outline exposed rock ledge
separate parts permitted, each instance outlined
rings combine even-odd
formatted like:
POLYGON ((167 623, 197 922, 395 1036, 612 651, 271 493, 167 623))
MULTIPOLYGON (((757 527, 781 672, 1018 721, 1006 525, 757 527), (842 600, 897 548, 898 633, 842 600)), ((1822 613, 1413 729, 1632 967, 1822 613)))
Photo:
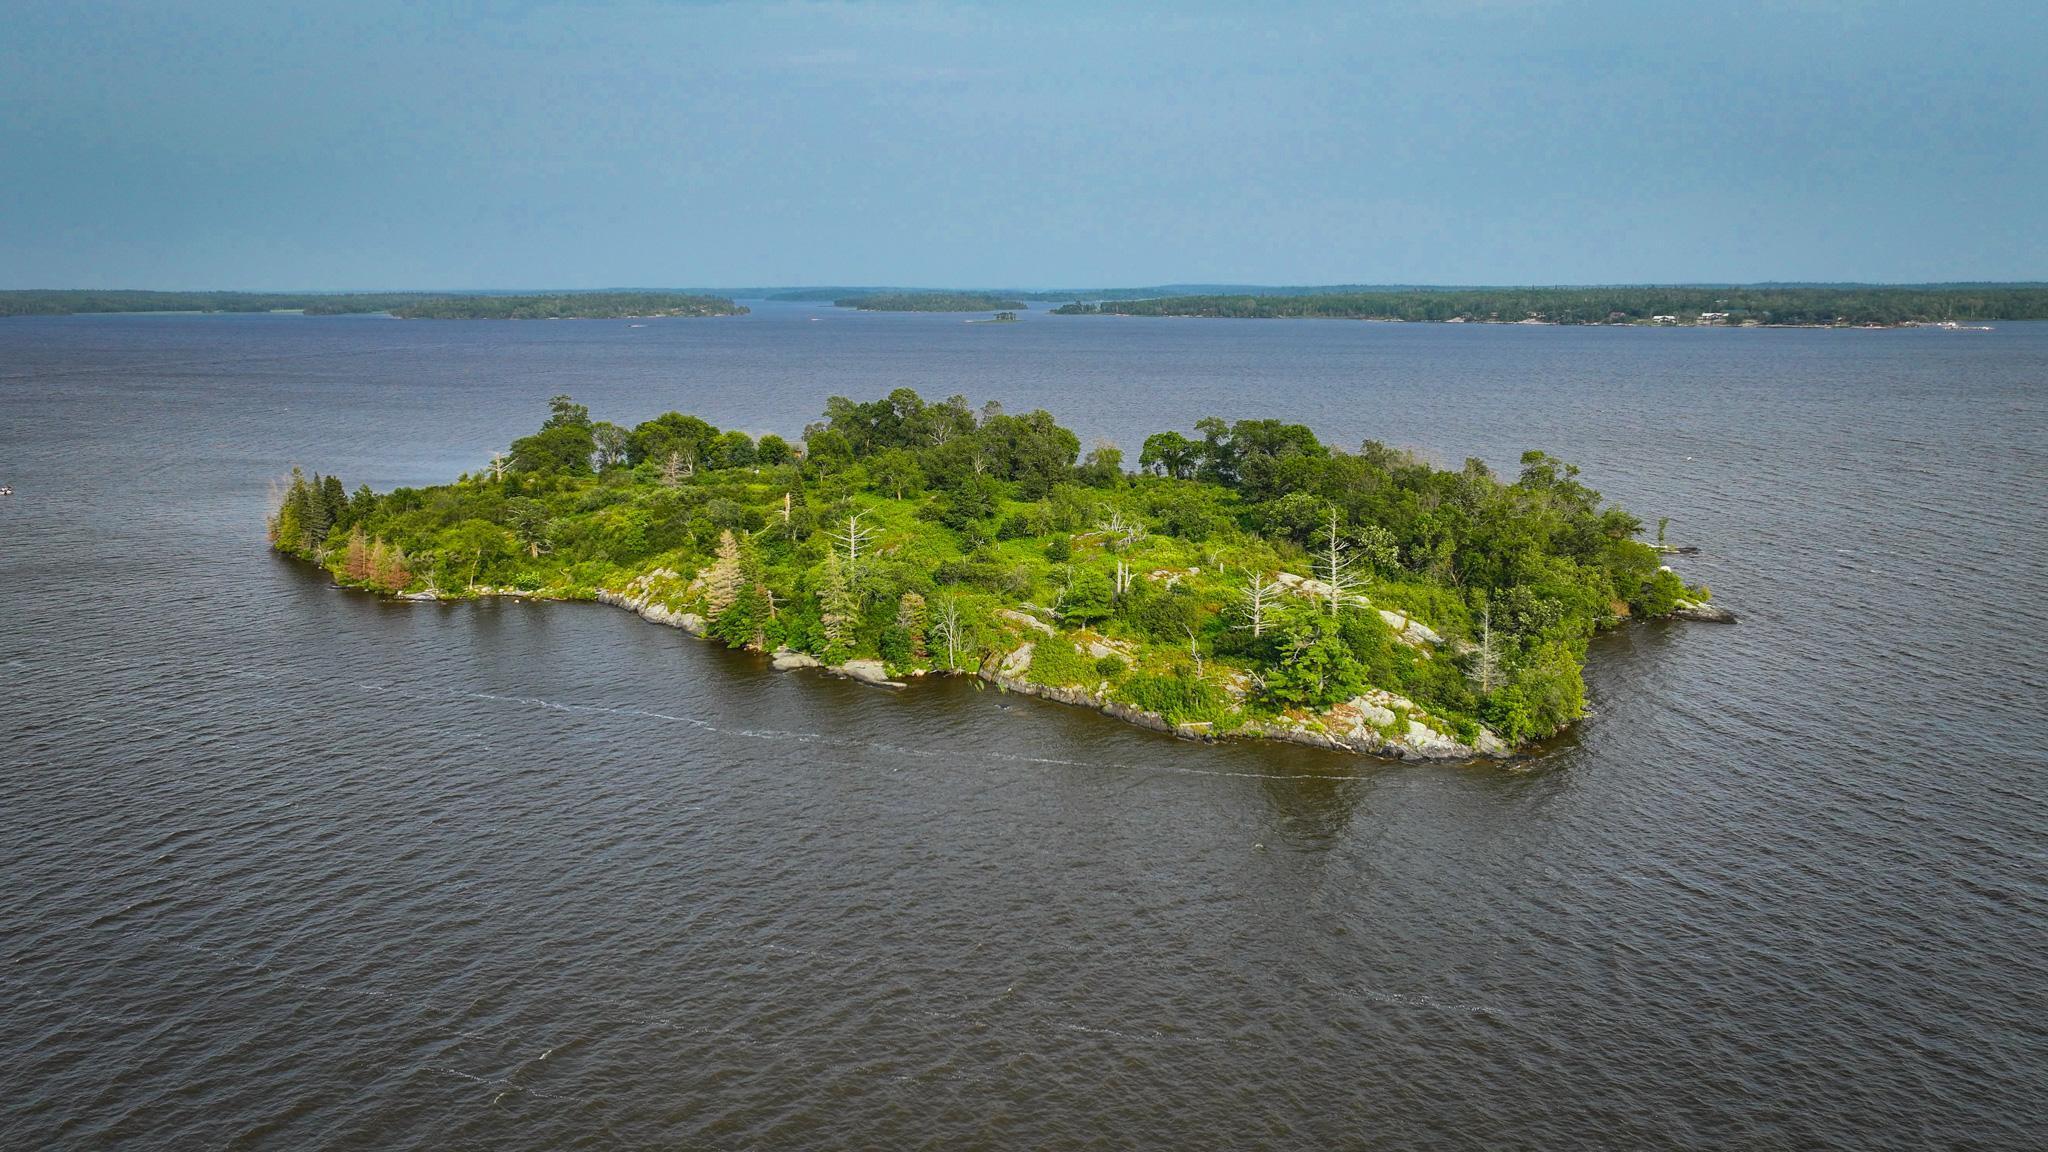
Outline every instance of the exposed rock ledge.
POLYGON ((1681 599, 1668 615, 1679 619, 1698 622, 1732 624, 1737 622, 1737 616, 1728 610, 1710 602, 1695 602, 1681 599))
POLYGON ((1375 688, 1317 715, 1299 714, 1248 723, 1234 733, 1214 734, 1206 722, 1173 724, 1160 715, 1108 699, 1106 682, 1092 688, 1082 685, 1047 686, 1027 679, 1037 642, 1028 641, 980 671, 980 677, 1013 692, 1089 708, 1134 725, 1187 738, 1212 742, 1232 735, 1271 739, 1342 751, 1415 760, 1464 760, 1508 757, 1514 751, 1494 733, 1482 728, 1477 741, 1468 745, 1414 717, 1423 710, 1407 697, 1375 688))

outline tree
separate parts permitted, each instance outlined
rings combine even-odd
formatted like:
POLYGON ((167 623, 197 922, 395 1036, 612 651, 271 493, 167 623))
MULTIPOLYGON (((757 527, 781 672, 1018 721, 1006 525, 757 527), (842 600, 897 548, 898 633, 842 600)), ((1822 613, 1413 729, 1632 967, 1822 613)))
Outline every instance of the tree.
POLYGON ((1246 622, 1239 626, 1250 631, 1255 639, 1262 637, 1270 610, 1282 590, 1280 584, 1268 580, 1263 573, 1254 571, 1248 578, 1242 595, 1241 609, 1246 622))
POLYGON ((552 537, 554 522, 549 516, 547 508, 539 501, 528 498, 515 498, 507 503, 507 520, 516 540, 531 559, 536 559, 544 553, 552 551, 552 537))
POLYGON ((1075 569, 1058 604, 1058 613, 1063 622, 1084 626, 1091 622, 1107 618, 1112 611, 1113 593, 1110 579, 1098 569, 1084 567, 1075 569))
POLYGON ((1150 435, 1144 442, 1139 459, 1140 469, 1161 476, 1185 480, 1193 477, 1201 456, 1201 446, 1175 430, 1150 435))
POLYGON ((738 599, 743 588, 741 546, 729 528, 720 533, 717 548, 717 559, 706 570, 704 576, 704 596, 707 615, 715 617, 724 612, 738 599))
POLYGON ((1491 696, 1501 676, 1501 654, 1491 626, 1492 611, 1490 603, 1482 603, 1481 614, 1481 629, 1479 642, 1472 652, 1469 675, 1478 686, 1482 697, 1491 696))
POLYGON ((295 466, 292 470, 289 482, 269 525, 270 544, 278 550, 302 555, 309 550, 306 543, 307 522, 310 511, 306 480, 301 470, 295 466))
POLYGON ((370 582, 375 586, 386 591, 395 592, 401 590, 410 584, 413 578, 409 566, 409 561, 402 548, 395 544, 388 545, 381 536, 374 539, 370 555, 370 582))
POLYGON ((1144 538, 1148 531, 1142 522, 1125 516, 1121 510, 1110 507, 1108 516, 1096 523, 1096 530, 1104 534, 1109 547, 1114 551, 1120 550, 1144 538))
POLYGON ((1317 560, 1317 568, 1327 588, 1327 609, 1330 616, 1336 616, 1342 600, 1357 588, 1361 582, 1353 573, 1351 557, 1339 529, 1338 511, 1333 504, 1329 512, 1326 540, 1317 560))
POLYGON ((829 664, 841 664, 852 655, 855 628, 859 613, 859 604, 836 552, 828 552, 825 558, 820 595, 821 621, 824 649, 819 655, 829 664))
POLYGON ((591 472, 591 461, 596 449, 592 425, 586 407, 574 403, 567 395, 557 395, 550 400, 550 414, 537 433, 514 441, 511 447, 514 466, 522 471, 544 474, 555 473, 586 475, 591 472))
POLYGON ((1106 440, 1098 440, 1086 457, 1077 475, 1081 482, 1093 487, 1111 487, 1123 479, 1122 462, 1122 452, 1114 443, 1106 440))
POLYGON ((352 527, 346 544, 342 575, 347 579, 359 582, 366 582, 371 577, 370 547, 361 522, 352 527))
POLYGON ((854 572, 859 562, 861 549, 871 542, 876 534, 873 529, 861 525, 862 511, 850 514, 843 529, 837 529, 827 534, 839 547, 844 549, 846 554, 845 567, 849 574, 854 572))
POLYGON ((459 523, 445 535, 449 558, 458 561, 466 557, 470 562, 464 588, 473 588, 477 575, 486 559, 494 560, 513 551, 513 542, 506 530, 486 520, 470 519, 459 523))
POLYGON ((1363 670, 1343 640, 1338 621, 1303 608, 1281 613, 1275 627, 1276 643, 1273 661, 1261 675, 1265 694, 1281 706, 1322 710, 1352 696, 1362 684, 1363 670))
POLYGON ((599 421, 591 425, 594 449, 593 458, 594 467, 600 471, 624 462, 628 456, 629 433, 617 425, 607 421, 599 421))
POLYGON ((947 669, 958 669, 958 651, 964 639, 964 634, 957 595, 947 594, 936 599, 931 625, 931 635, 945 646, 947 669))
POLYGON ((652 463, 659 465, 673 457, 683 460, 693 467, 707 456, 713 443, 719 435, 718 429, 700 418, 671 411, 636 426, 628 437, 628 461, 633 464, 652 463))
POLYGON ((755 444, 756 463, 765 466, 779 466, 790 462, 794 456, 787 441, 778 435, 770 433, 761 437, 755 444))
POLYGON ((730 430, 719 435, 710 446, 707 466, 714 469, 749 467, 756 462, 757 448, 753 440, 742 431, 730 430))
POLYGON ((328 475, 319 481, 319 502, 326 521, 330 526, 345 526, 349 508, 348 498, 344 487, 338 476, 328 475))
POLYGON ((906 491, 915 491, 923 486, 924 476, 916 456, 907 450, 892 447, 871 457, 866 466, 870 481, 876 485, 890 491, 895 499, 903 499, 906 491))
POLYGON ((918 592, 906 591, 900 596, 896 624, 906 635, 912 656, 919 660, 928 659, 927 640, 928 616, 926 602, 918 592))

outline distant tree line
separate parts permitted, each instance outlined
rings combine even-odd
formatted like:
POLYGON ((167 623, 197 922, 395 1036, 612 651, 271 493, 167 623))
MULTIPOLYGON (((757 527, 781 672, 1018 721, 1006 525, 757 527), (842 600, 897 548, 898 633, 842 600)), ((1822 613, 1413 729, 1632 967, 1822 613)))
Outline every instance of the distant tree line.
POLYGON ((724 298, 665 292, 623 293, 563 293, 539 295, 416 293, 342 293, 166 292, 131 290, 0 290, 0 316, 141 312, 255 313, 298 310, 310 315, 389 313, 402 318, 618 318, 638 316, 699 316, 739 314, 748 310, 724 298))
POLYGON ((1430 322, 1519 322, 1531 319, 1560 324, 1653 323, 1659 316, 1690 324, 1891 325, 1918 322, 2048 319, 2048 285, 1935 285, 1907 287, 1653 287, 1462 289, 1312 294, 1295 296, 1215 295, 1072 303, 1054 310, 1058 315, 1095 314, 1248 318, 1336 318, 1430 322))

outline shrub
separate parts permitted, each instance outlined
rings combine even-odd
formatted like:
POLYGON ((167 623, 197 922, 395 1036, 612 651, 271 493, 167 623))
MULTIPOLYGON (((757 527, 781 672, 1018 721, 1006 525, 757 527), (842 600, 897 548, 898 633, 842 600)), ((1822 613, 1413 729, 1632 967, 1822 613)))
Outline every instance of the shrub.
POLYGON ((1108 653, 1097 659, 1095 666, 1097 673, 1105 679, 1114 679, 1122 674, 1126 669, 1127 665, 1122 657, 1114 653, 1108 653))
POLYGON ((1227 698, 1221 691, 1205 681, 1193 678, 1182 670, 1181 674, 1168 676, 1141 672, 1134 674, 1119 687, 1117 695, 1126 703, 1140 709, 1158 714, 1171 723, 1214 721, 1228 709, 1227 698))
POLYGON ((1055 637, 1041 639, 1037 644, 1026 676, 1032 682, 1052 686, 1060 686, 1084 684, 1092 679, 1092 669, 1088 661, 1066 640, 1055 637))

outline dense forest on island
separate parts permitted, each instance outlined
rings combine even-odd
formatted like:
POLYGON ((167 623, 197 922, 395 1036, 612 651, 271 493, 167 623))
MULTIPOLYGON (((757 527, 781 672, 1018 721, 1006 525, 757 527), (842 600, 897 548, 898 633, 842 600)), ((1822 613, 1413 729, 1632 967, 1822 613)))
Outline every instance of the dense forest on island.
POLYGON ((1909 287, 1845 286, 1669 287, 1445 289, 1295 295, 1208 295, 1070 303, 1053 311, 1066 315, 1179 316, 1241 318, 1331 318, 1423 322, 1544 322, 1562 324, 1654 324, 1863 326, 1962 321, 2048 319, 2048 285, 1938 285, 1909 287))
POLYGON ((1642 523, 1584 484, 1573 466, 1534 450, 1505 478, 1475 459, 1449 471, 1372 440, 1349 452, 1321 442, 1308 427, 1270 419, 1206 420, 1147 437, 1135 462, 1105 441, 1089 449, 1044 411, 1017 413, 955 397, 935 404, 904 388, 868 403, 835 396, 798 441, 725 429, 674 411, 629 427, 594 418, 568 396, 556 396, 541 427, 454 484, 381 492, 294 470, 269 526, 275 548, 325 566, 343 585, 450 598, 503 593, 622 601, 678 619, 733 647, 811 654, 828 666, 873 659, 892 675, 973 672, 1158 717, 1190 734, 1309 732, 1340 724, 1382 732, 1393 749, 1413 730, 1472 745, 1520 745, 1558 731, 1585 711, 1581 666, 1595 629, 1703 600, 1637 539, 1642 523))
POLYGON ((1010 297, 969 293, 921 292, 880 294, 853 296, 834 300, 834 306, 865 311, 917 312, 971 312, 1005 310, 1014 311, 1028 307, 1022 302, 1010 297))
POLYGON ((747 311, 728 299, 670 292, 579 292, 538 295, 419 293, 331 293, 167 292, 117 290, 0 290, 0 316, 138 312, 209 312, 252 313, 299 310, 309 315, 389 314, 408 319, 479 319, 604 318, 731 315, 747 311))

